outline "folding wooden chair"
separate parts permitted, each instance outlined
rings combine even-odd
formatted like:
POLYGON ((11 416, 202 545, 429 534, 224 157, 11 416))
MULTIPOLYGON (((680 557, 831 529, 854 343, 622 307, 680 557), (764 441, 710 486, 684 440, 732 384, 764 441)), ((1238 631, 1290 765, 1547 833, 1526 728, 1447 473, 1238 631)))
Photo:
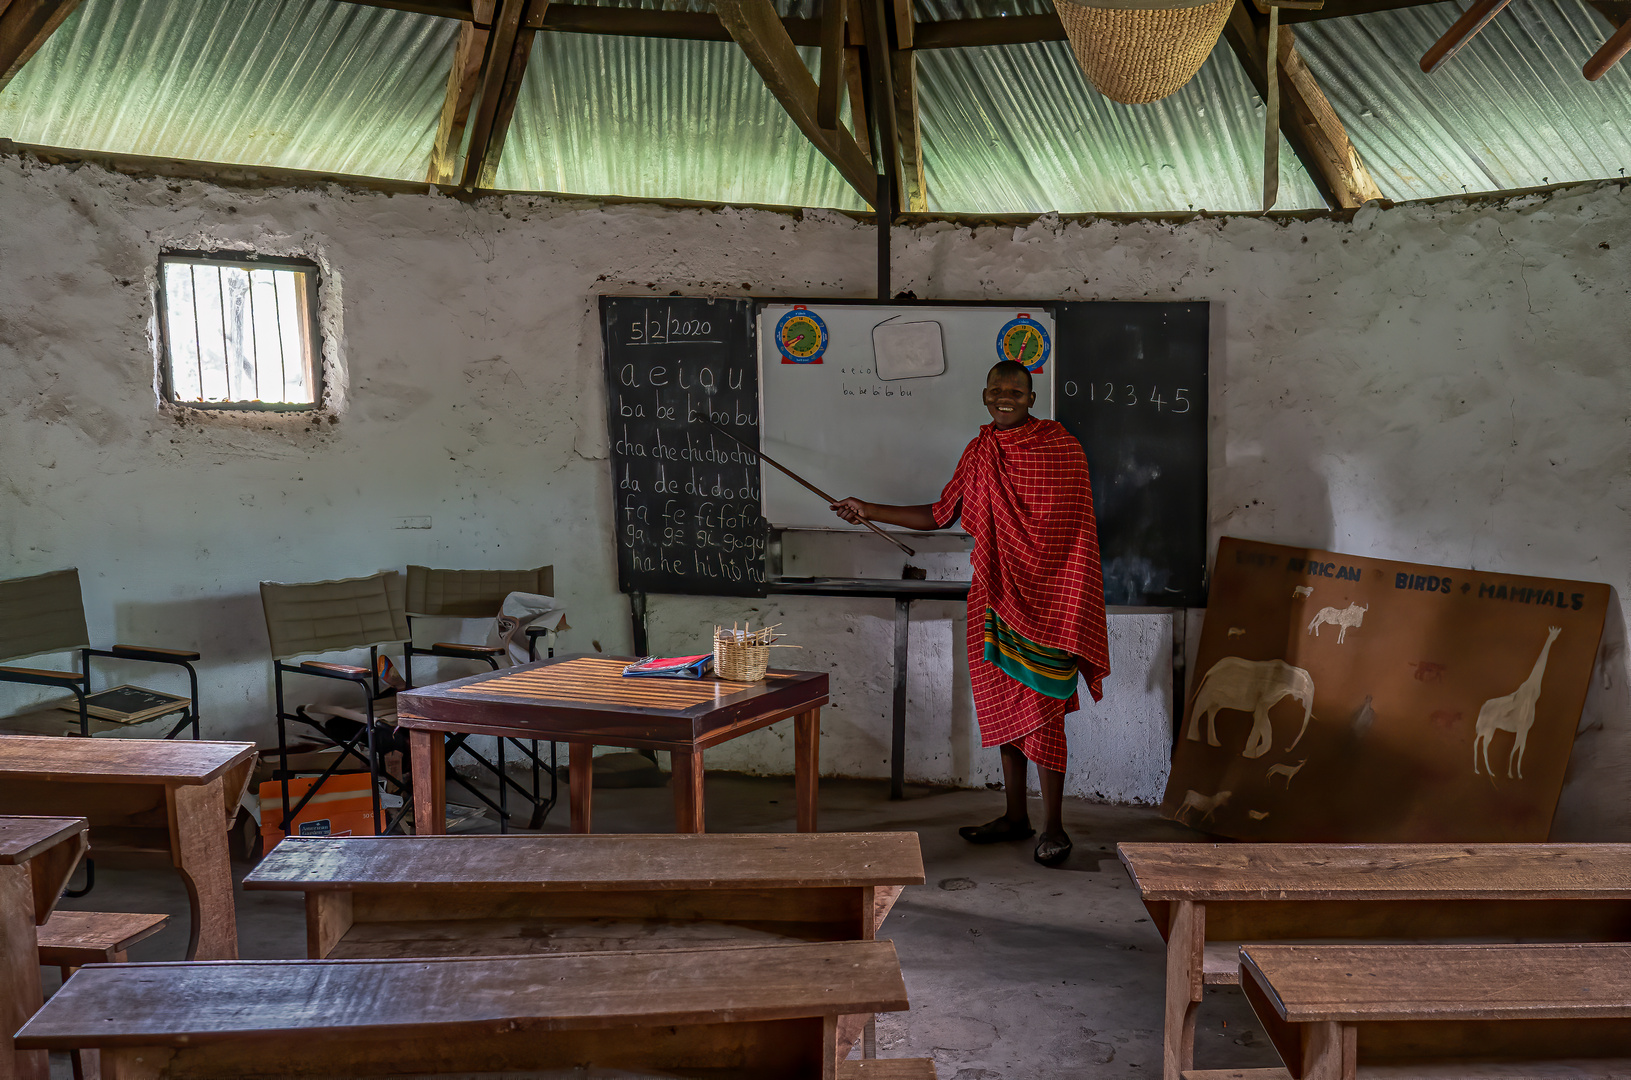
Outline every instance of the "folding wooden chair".
MULTIPOLYGON (((439 641, 425 649, 414 644, 411 630, 413 618, 494 619, 509 593, 554 594, 553 566, 520 571, 435 569, 411 564, 407 567, 406 602, 409 636, 404 645, 404 677, 410 687, 415 686, 412 665, 413 656, 431 656, 484 662, 496 670, 507 651, 502 647, 439 641)), ((511 815, 508 808, 509 791, 513 790, 532 808, 527 828, 538 829, 557 800, 558 744, 551 743, 551 762, 546 766, 539 757, 537 741, 497 739, 496 763, 470 747, 468 734, 449 737, 446 750, 450 761, 454 752, 461 750, 499 781, 497 803, 450 767, 447 776, 499 815, 500 831, 507 831, 511 815), (505 742, 511 743, 531 762, 532 788, 530 793, 507 774, 505 742), (548 799, 542 796, 541 774, 547 772, 551 780, 548 799)), ((539 638, 544 638, 548 656, 554 656, 552 629, 535 626, 527 629, 529 659, 538 659, 539 638)))
POLYGON ((382 766, 385 752, 379 729, 394 717, 394 690, 382 682, 379 672, 379 647, 406 641, 410 633, 405 613, 402 575, 392 570, 367 577, 306 583, 261 582, 260 589, 273 660, 279 751, 277 778, 281 783, 283 808, 282 831, 289 833, 291 820, 320 789, 320 784, 353 758, 363 763, 371 778, 371 799, 376 833, 384 834, 398 827, 411 804, 407 780, 393 776, 382 766), (304 796, 291 807, 288 781, 295 775, 288 766, 287 722, 299 723, 342 752, 304 796), (348 682, 357 687, 361 709, 301 705, 291 712, 287 709, 284 676, 294 674, 348 682), (387 823, 381 814, 380 787, 382 782, 403 796, 403 808, 387 823), (369 666, 297 658, 368 649, 369 666), (310 710, 320 710, 328 715, 315 717, 310 710))
MULTIPOLYGON (((0 662, 76 650, 80 654, 79 671, 0 666, 0 682, 54 687, 72 692, 78 705, 79 735, 91 736, 93 727, 86 700, 91 693, 91 659, 97 657, 171 665, 183 668, 189 676, 189 704, 164 739, 173 738, 190 725, 192 739, 199 738, 198 678, 192 663, 200 659, 198 652, 118 644, 107 650, 90 647, 77 568, 0 582, 0 662)), ((62 728, 41 729, 32 715, 28 724, 16 728, 18 734, 67 734, 62 728)), ((100 731, 120 726, 109 722, 96 725, 100 731)))

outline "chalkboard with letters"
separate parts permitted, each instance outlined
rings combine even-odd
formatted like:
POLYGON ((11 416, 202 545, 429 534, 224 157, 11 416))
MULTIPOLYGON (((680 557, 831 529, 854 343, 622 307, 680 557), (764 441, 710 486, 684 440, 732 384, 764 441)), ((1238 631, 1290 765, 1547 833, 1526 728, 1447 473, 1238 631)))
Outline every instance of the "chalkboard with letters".
POLYGON ((1054 306, 1058 339, 1053 366, 1054 416, 1082 442, 1091 471, 1107 604, 1125 606, 1204 607, 1206 594, 1209 307, 1207 303, 1095 302, 1064 302, 1054 306))
POLYGON ((624 592, 764 596, 767 529, 760 512, 759 430, 758 382, 752 300, 681 297, 601 297, 601 307, 620 590, 624 592), (711 421, 741 440, 751 451, 712 428, 711 421))

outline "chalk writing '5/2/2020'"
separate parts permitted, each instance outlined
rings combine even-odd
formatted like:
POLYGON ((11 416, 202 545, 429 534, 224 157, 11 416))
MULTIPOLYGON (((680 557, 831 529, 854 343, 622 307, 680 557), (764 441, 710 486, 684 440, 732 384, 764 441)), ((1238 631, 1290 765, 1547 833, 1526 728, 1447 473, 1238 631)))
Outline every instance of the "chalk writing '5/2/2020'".
POLYGON ((1191 411, 1193 405, 1188 396, 1191 392, 1189 388, 1179 387, 1170 391, 1172 395, 1170 400, 1158 386, 1152 386, 1148 395, 1141 397, 1133 384, 1120 384, 1108 381, 1094 381, 1079 383, 1073 380, 1066 380, 1061 388, 1065 398, 1088 397, 1089 401, 1097 404, 1131 406, 1147 405, 1154 407, 1157 412, 1168 411, 1180 415, 1191 411))

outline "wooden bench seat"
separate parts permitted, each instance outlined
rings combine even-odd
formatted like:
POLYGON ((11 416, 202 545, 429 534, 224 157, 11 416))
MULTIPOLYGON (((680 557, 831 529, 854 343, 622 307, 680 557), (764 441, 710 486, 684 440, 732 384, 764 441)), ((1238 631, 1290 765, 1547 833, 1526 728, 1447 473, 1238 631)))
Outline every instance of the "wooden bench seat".
POLYGON ((57 910, 37 932, 39 961, 41 965, 63 968, 65 978, 71 969, 94 963, 124 962, 130 946, 157 933, 168 921, 168 915, 57 910))
POLYGON ((1242 988, 1294 1080, 1353 1080, 1361 1066, 1387 1066, 1396 1076, 1415 1075, 1423 1068, 1454 1067, 1464 1076, 1481 1062, 1515 1075, 1538 1076, 1552 1062, 1593 1075, 1631 1075, 1631 944, 1448 945, 1343 945, 1247 946, 1241 952, 1242 988))
POLYGON ((1125 843, 1117 847, 1156 928, 1168 944, 1162 1080, 1176 1080, 1194 1070, 1195 1013, 1205 986, 1238 982, 1229 954, 1242 942, 1321 941, 1420 942, 1631 941, 1631 844, 1384 844, 1356 845, 1213 843, 1125 843))
POLYGON ((925 880, 920 847, 915 833, 737 834, 286 838, 244 879, 244 889, 303 891, 307 898, 308 958, 501 955, 607 948, 649 948, 711 940, 871 940, 902 887, 925 880))
MULTIPOLYGON (((644 952, 573 953, 495 958, 191 963, 98 965, 81 969, 15 1036, 25 1050, 99 1049, 108 1080, 493 1072, 584 1068, 664 1071, 685 1077, 833 1078, 836 1020, 838 1014, 902 1010, 909 1007, 894 948, 890 942, 855 941, 644 952)), ((855 1076, 889 1076, 869 1063, 855 1076)))

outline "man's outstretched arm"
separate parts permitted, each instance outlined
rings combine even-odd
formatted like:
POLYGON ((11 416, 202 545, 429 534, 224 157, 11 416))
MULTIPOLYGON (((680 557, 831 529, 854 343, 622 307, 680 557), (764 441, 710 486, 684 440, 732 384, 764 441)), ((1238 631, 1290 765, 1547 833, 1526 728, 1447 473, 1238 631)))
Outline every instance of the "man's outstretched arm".
POLYGON ((932 512, 932 504, 908 505, 874 504, 851 497, 832 504, 831 508, 840 518, 852 524, 859 524, 864 521, 894 525, 915 531, 933 531, 939 529, 932 512))

